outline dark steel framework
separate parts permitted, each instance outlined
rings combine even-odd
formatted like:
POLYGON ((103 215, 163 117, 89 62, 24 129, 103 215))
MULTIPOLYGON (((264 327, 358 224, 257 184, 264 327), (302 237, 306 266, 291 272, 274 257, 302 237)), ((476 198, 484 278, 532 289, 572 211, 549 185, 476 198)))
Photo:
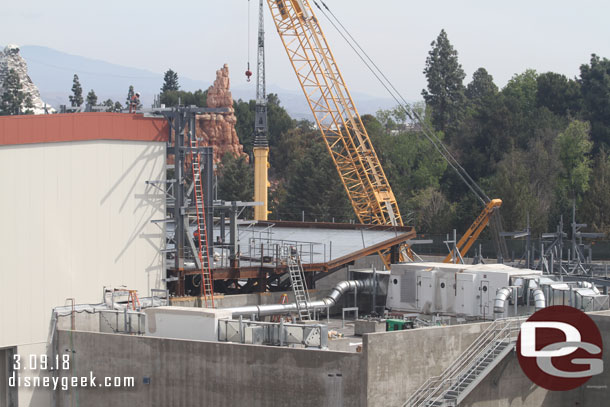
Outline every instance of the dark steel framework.
MULTIPOLYGON (((193 237, 193 232, 196 228, 196 209, 193 177, 190 160, 193 154, 200 154, 201 177, 204 194, 204 208, 209 257, 214 293, 245 293, 257 291, 284 290, 290 287, 289 279, 283 278, 288 270, 287 264, 275 257, 271 260, 263 255, 253 258, 247 258, 242 255, 238 238, 239 217, 245 208, 258 205, 254 202, 241 202, 214 200, 214 168, 212 147, 191 147, 198 144, 192 142, 196 137, 196 116, 200 114, 229 112, 228 108, 202 108, 190 106, 182 107, 144 109, 143 113, 166 117, 169 124, 167 151, 168 172, 167 179, 147 182, 165 191, 167 206, 167 218, 153 222, 166 225, 167 245, 163 251, 168 289, 174 296, 199 295, 202 282, 201 261, 198 255, 197 241, 193 237), (227 260, 214 262, 214 250, 228 253, 227 260), (217 226, 216 241, 214 230, 217 226)), ((365 256, 393 248, 394 261, 399 260, 398 245, 416 237, 412 227, 378 225, 377 228, 390 228, 396 232, 396 236, 383 242, 327 262, 303 264, 308 286, 315 287, 315 281, 324 275, 344 267, 365 256)), ((270 248, 260 247, 260 253, 268 252, 270 248)), ((350 225, 354 228, 365 225, 350 225)), ((342 227, 338 223, 331 227, 342 227)))

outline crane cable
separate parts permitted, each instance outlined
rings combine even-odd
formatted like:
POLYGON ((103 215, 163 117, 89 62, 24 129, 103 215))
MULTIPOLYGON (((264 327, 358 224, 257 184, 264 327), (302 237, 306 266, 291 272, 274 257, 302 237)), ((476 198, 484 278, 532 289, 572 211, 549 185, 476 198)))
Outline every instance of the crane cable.
POLYGON ((411 109, 405 99, 381 70, 359 44, 335 15, 322 0, 318 0, 323 6, 332 16, 337 23, 334 22, 320 6, 316 0, 312 0, 316 6, 328 20, 380 83, 397 103, 411 120, 420 124, 423 134, 432 144, 445 160, 474 194, 484 205, 490 201, 489 197, 485 193, 453 156, 442 142, 429 127, 417 112, 411 109), (344 34, 337 25, 338 24, 345 32, 344 34), (352 43, 345 34, 351 39, 352 43), (356 48, 360 49, 360 53, 356 48))
MULTIPOLYGON (((251 21, 250 23, 251 18, 250 14, 251 8, 250 3, 251 5, 250 0, 248 0, 247 22, 247 71, 245 72, 251 72, 250 69, 250 33, 251 27, 250 28, 251 21)), ((248 76, 248 81, 250 80, 248 76)))

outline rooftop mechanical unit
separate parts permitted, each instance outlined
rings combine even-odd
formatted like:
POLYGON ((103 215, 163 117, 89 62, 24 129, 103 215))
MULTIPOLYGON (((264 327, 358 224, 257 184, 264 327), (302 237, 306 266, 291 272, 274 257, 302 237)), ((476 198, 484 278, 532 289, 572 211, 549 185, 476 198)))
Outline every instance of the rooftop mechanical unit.
POLYGON ((409 263, 392 265, 391 273, 389 281, 386 307, 393 311, 417 312, 423 314, 438 314, 491 319, 502 317, 530 314, 536 310, 549 305, 567 305, 587 311, 595 311, 609 309, 608 295, 602 295, 592 283, 568 283, 556 280, 555 276, 542 275, 542 271, 515 268, 500 264, 484 264, 474 265, 435 263, 409 263))

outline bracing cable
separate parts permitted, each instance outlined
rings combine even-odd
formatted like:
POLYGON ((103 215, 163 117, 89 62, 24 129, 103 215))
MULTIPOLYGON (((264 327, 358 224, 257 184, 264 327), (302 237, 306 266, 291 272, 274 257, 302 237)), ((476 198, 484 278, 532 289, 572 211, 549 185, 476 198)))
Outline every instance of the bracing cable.
POLYGON ((320 6, 316 0, 313 0, 314 5, 318 8, 366 66, 399 106, 411 120, 420 124, 423 134, 427 140, 431 142, 434 147, 456 173, 481 202, 485 205, 490 199, 481 188, 470 176, 446 147, 442 141, 429 129, 427 124, 416 111, 412 110, 404 98, 392 83, 359 44, 335 15, 322 0, 318 0, 323 5, 324 9, 320 6), (323 10, 326 9, 332 18, 323 10))

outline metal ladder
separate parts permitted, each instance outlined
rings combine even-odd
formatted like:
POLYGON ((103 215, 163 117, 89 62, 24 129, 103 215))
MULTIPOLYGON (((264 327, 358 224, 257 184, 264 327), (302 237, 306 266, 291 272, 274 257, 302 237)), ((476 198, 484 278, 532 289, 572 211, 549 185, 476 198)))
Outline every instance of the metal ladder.
POLYGON ((525 322, 526 318, 496 319, 440 376, 430 378, 416 391, 409 398, 402 407, 431 407, 458 406, 475 387, 514 349, 520 329, 521 323, 525 322))
POLYGON ((207 235, 207 230, 205 213, 203 188, 201 178, 201 160, 198 148, 198 142, 196 137, 192 137, 190 141, 191 145, 191 160, 194 190, 193 191, 193 197, 195 204, 197 225, 198 253, 197 252, 201 268, 201 278, 202 276, 201 287, 202 295, 205 307, 214 307, 213 288, 213 283, 209 259, 209 249, 207 235))
POLYGON ((295 302, 297 307, 298 315, 300 321, 308 321, 312 320, 311 312, 309 308, 309 303, 310 299, 307 289, 306 282, 300 256, 297 249, 295 247, 283 246, 283 250, 286 258, 291 283, 295 298, 295 302))

